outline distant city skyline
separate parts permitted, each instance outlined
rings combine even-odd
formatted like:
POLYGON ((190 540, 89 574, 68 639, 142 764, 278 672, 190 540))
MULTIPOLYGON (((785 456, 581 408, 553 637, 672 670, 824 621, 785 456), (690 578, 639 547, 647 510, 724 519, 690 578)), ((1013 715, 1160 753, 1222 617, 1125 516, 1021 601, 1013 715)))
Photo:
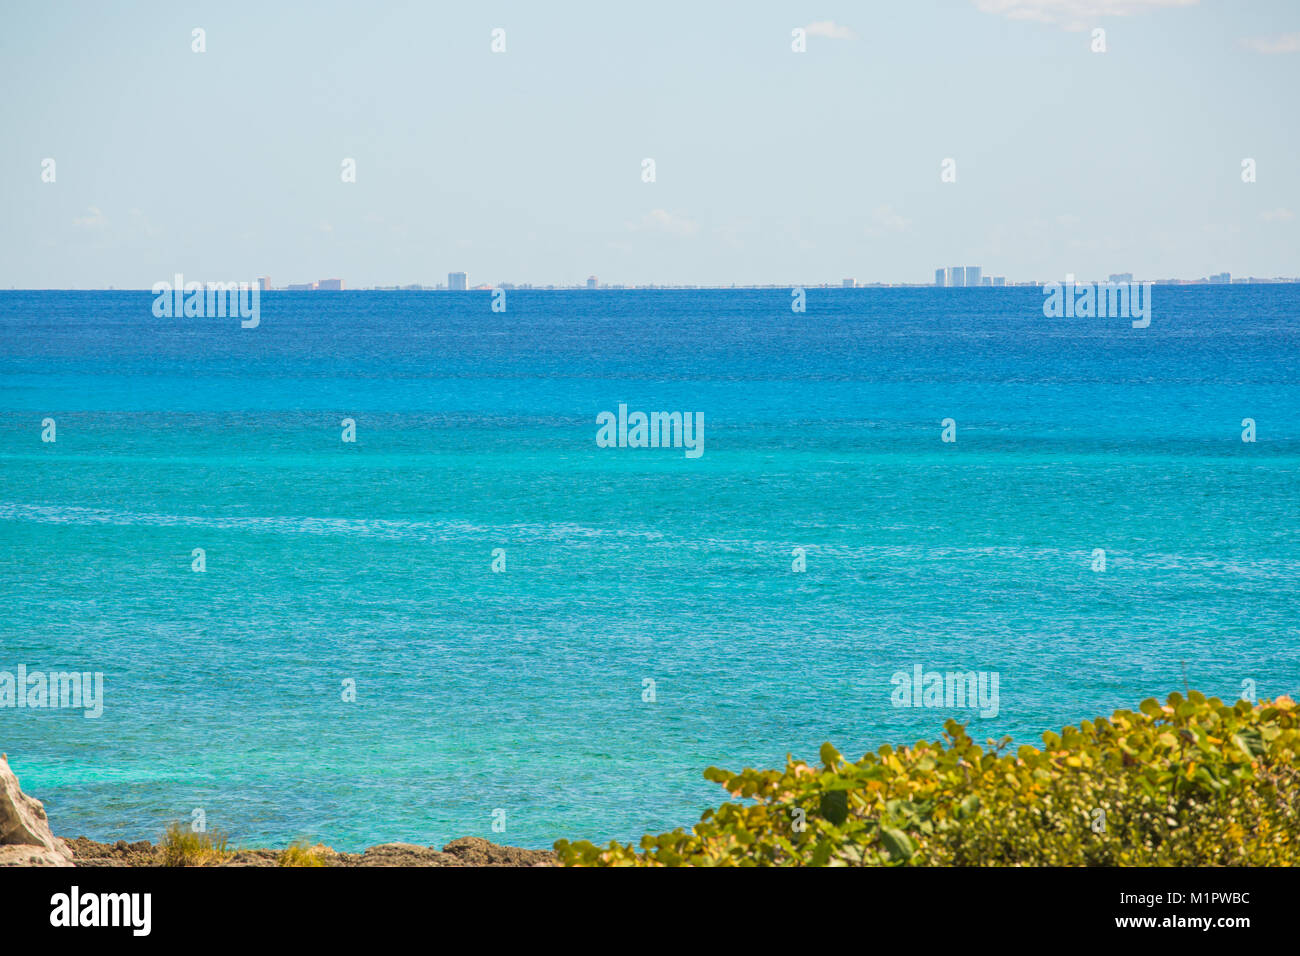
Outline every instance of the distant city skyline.
POLYGON ((343 0, 301 6, 241 2, 183 7, 154 0, 121 7, 74 0, 56 5, 15 5, 0 36, 0 73, 10 90, 39 89, 0 101, 8 148, 0 156, 0 183, 7 219, 0 241, 0 287, 144 287, 177 273, 218 282, 270 272, 300 284, 339 275, 353 288, 439 281, 453 267, 479 282, 580 285, 593 273, 606 284, 752 285, 801 276, 809 283, 931 282, 934 268, 981 263, 1007 280, 1127 271, 1151 276, 1300 273, 1300 128, 1286 119, 1300 71, 1300 3, 1271 0, 1234 5, 1214 0, 1124 0, 924 0, 875 6, 757 0, 740 8, 665 0, 653 9, 499 2, 488 7, 376 3, 363 19, 343 0), (935 113, 957 90, 974 108, 935 113))
MULTIPOLYGON (((854 278, 844 278, 835 282, 738 283, 648 283, 644 284, 602 283, 593 275, 578 283, 530 283, 500 282, 469 284, 467 272, 448 273, 448 283, 410 283, 387 285, 350 285, 342 278, 331 278, 274 286, 269 276, 263 275, 247 281, 263 292, 334 291, 489 291, 495 289, 522 290, 718 289, 855 288, 960 288, 1040 287, 1048 283, 1113 283, 1148 282, 1154 285, 1281 284, 1300 284, 1300 276, 1234 276, 1227 271, 1194 278, 1174 277, 1144 278, 1129 272, 1107 274, 1106 278, 1069 274, 1058 277, 1017 280, 999 275, 983 275, 981 266, 936 268, 934 282, 859 282, 854 278), (960 270, 962 281, 954 285, 949 282, 950 275, 960 270), (977 285, 966 285, 967 277, 978 277, 977 285)), ((71 286, 62 288, 75 290, 114 289, 118 291, 149 291, 128 287, 71 286)), ((24 288, 20 291, 60 291, 56 289, 24 288)))

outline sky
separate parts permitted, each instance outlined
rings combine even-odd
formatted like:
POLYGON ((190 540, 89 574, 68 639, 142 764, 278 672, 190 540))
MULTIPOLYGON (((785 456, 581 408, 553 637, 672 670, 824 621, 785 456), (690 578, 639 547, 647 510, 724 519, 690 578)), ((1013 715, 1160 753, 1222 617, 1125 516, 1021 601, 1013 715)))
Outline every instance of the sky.
POLYGON ((981 0, 546 2, 82 2, 7 0, 0 14, 0 216, 0 288, 146 288, 179 272, 192 281, 235 281, 268 274, 275 286, 340 276, 349 287, 445 282, 448 271, 467 271, 471 284, 528 283, 723 284, 930 282, 937 267, 972 264, 1015 281, 1133 272, 1138 278, 1300 275, 1300 4, 1294 0, 981 0), (806 51, 792 50, 794 29, 806 31, 806 51), (1242 182, 1244 159, 1254 159, 1255 182, 1242 182), (504 52, 493 52, 493 30, 504 30, 504 52), (643 160, 654 160, 654 182, 644 180, 643 160), (347 159, 355 162, 355 182, 343 181, 347 159))

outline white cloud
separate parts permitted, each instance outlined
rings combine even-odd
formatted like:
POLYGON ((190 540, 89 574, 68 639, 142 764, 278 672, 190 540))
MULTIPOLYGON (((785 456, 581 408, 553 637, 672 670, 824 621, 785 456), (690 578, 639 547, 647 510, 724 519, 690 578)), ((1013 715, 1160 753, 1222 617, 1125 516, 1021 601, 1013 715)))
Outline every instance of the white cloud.
POLYGON ((1234 224, 1220 224, 1208 223, 1202 226, 1201 233, 1208 241, 1232 241, 1237 239, 1241 232, 1241 226, 1234 224))
POLYGON ((143 211, 138 208, 133 207, 128 210, 129 222, 130 226, 135 229, 143 231, 148 237, 155 237, 161 234, 163 230, 159 227, 154 225, 146 216, 143 211))
POLYGON ((683 216, 669 212, 663 209, 653 209, 643 217, 639 223, 630 224, 629 228, 633 231, 657 232, 682 237, 695 235, 698 230, 698 225, 693 221, 683 216))
POLYGON ((903 232, 910 226, 911 222, 893 209, 891 205, 880 205, 873 211, 870 222, 865 231, 868 236, 875 237, 880 237, 890 233, 903 232))
POLYGON ((89 206, 87 212, 87 216, 75 218, 72 223, 75 227, 84 228, 104 228, 108 223, 107 219, 99 208, 95 206, 89 206))
POLYGON ((1279 208, 1261 213, 1260 218, 1266 222, 1287 222, 1292 221, 1295 217, 1294 213, 1288 209, 1280 206, 1279 208))
POLYGON ((1026 20, 1059 25, 1071 30, 1082 30, 1094 26, 1097 18, 1109 16, 1126 16, 1158 9, 1194 6, 1199 0, 973 0, 981 12, 1005 16, 1011 19, 1026 20))
POLYGON ((809 37, 820 37, 828 39, 857 39, 857 34, 850 28, 830 20, 815 21, 808 24, 803 28, 809 37))
POLYGON ((1268 55, 1285 54, 1300 52, 1300 33, 1289 33, 1269 36, 1249 38, 1239 41, 1240 45, 1255 52, 1268 55))

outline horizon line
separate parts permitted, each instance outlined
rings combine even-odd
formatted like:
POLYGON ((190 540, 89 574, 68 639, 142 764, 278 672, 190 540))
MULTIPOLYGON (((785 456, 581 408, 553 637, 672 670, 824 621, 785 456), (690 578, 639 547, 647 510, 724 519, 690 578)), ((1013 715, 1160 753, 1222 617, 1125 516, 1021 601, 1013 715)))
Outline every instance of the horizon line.
MULTIPOLYGON (((1216 277, 1138 279, 1128 273, 1113 274, 1106 279, 1082 279, 1071 276, 1045 280, 1005 281, 996 285, 985 283, 967 286, 942 285, 932 282, 860 282, 846 278, 839 282, 735 283, 722 284, 674 283, 541 284, 504 282, 478 285, 461 289, 450 289, 444 284, 369 285, 352 287, 317 288, 314 283, 295 283, 288 286, 259 286, 258 280, 235 280, 258 288, 259 292, 490 292, 495 290, 518 291, 634 291, 816 289, 854 290, 903 288, 924 289, 982 289, 1041 288, 1048 284, 1075 285, 1103 284, 1109 282, 1172 286, 1183 285, 1209 285, 1214 286, 1264 284, 1273 285, 1300 284, 1300 276, 1232 276, 1226 279, 1216 277)), ((156 294, 153 287, 113 286, 11 286, 1 292, 117 291, 156 294)))

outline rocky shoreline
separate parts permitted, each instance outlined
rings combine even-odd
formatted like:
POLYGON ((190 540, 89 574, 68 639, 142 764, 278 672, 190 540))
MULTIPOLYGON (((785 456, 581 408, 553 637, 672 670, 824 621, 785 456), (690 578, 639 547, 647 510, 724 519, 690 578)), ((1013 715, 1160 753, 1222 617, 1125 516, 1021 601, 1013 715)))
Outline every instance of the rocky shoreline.
MULTIPOLYGON (((104 843, 81 837, 69 841, 53 836, 42 803, 22 792, 4 754, 0 754, 0 866, 109 867, 153 867, 166 865, 165 847, 148 841, 104 843)), ((556 865, 553 852, 502 846, 480 838, 466 837, 452 841, 440 849, 404 843, 391 843, 374 846, 361 853, 343 853, 324 846, 295 850, 233 849, 202 866, 269 867, 295 865, 306 855, 314 866, 353 867, 527 867, 556 865)))
MULTIPOLYGON (((312 848, 323 866, 356 867, 519 867, 555 865, 552 851, 534 850, 498 845, 477 837, 466 837, 451 841, 441 849, 404 843, 380 844, 357 854, 340 852, 324 846, 312 848)), ((147 841, 106 844, 83 837, 65 842, 70 851, 73 865, 80 867, 148 867, 165 865, 163 848, 147 841)), ((221 862, 203 864, 208 866, 264 867, 282 866, 283 851, 260 849, 235 849, 221 862)))

